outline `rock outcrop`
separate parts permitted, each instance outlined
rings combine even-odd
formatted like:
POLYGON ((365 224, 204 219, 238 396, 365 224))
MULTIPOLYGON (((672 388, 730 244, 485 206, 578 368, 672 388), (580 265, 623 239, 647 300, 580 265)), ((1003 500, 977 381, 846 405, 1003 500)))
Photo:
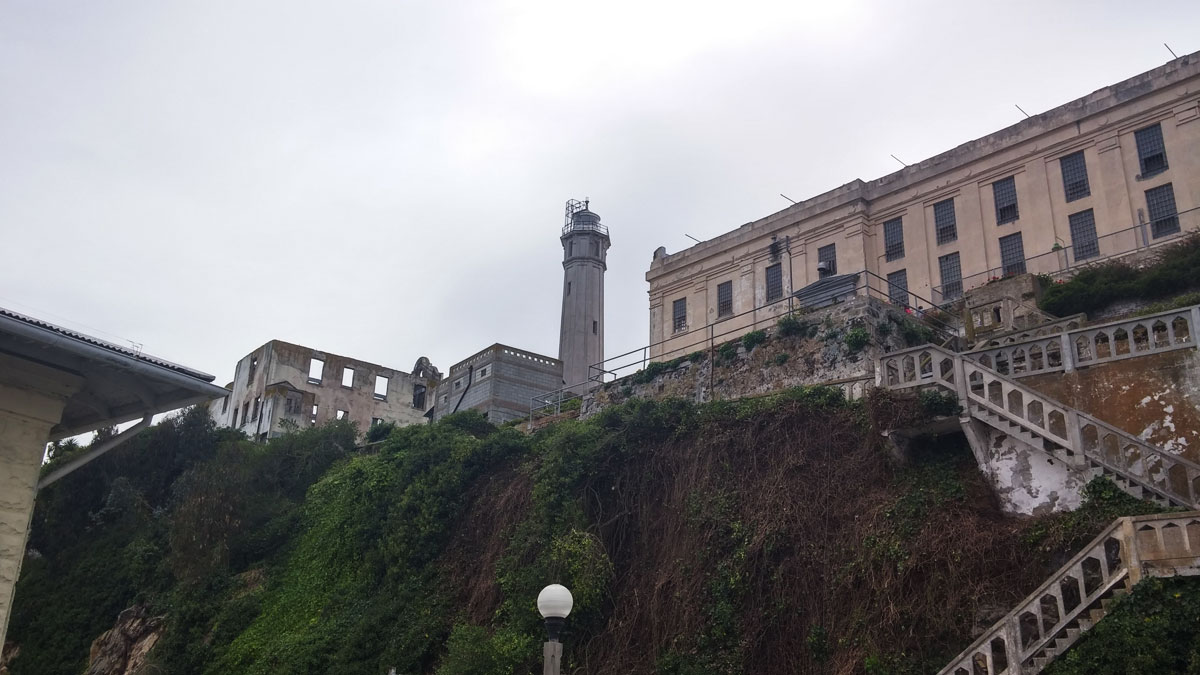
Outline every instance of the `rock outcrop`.
POLYGON ((91 645, 88 667, 84 675, 135 675, 141 671, 146 662, 147 656, 162 634, 165 626, 165 616, 150 617, 145 606, 137 605, 121 612, 114 627, 99 636, 91 645))

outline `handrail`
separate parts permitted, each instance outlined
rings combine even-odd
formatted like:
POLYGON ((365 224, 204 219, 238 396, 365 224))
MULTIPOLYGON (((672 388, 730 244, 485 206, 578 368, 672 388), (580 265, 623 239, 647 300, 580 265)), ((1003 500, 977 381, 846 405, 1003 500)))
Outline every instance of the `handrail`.
POLYGON ((1003 340, 1018 334, 1039 330, 1052 329, 1058 324, 1064 324, 1061 331, 1049 333, 1045 335, 1030 337, 1022 341, 998 345, 974 347, 963 352, 965 354, 969 354, 995 348, 1013 346, 1042 339, 1072 330, 1065 325, 1073 321, 1079 322, 1081 328, 1086 319, 1086 313, 1077 313, 1049 322, 1026 328, 1015 329, 990 335, 978 339, 983 342, 991 342, 999 340, 1003 340))
MULTIPOLYGON (((1014 606, 1012 610, 990 627, 940 671, 937 675, 949 675, 953 669, 962 665, 965 659, 969 659, 982 648, 993 640, 1005 634, 1007 627, 1011 625, 1030 604, 1036 602, 1073 570, 1075 566, 1079 565, 1120 528, 1131 517, 1123 517, 1115 520, 1090 542, 1079 550, 1070 560, 1053 573, 1039 586, 1014 606)), ((1010 658, 1005 672, 1018 672, 1011 656, 1017 656, 1017 661, 1022 661, 1021 652, 1025 650, 1019 644, 1019 636, 1008 636, 1017 640, 1017 644, 1009 645, 1006 639, 1006 651, 1010 658)), ((1086 606, 1081 597, 1079 607, 1086 606)), ((1060 620, 1059 625, 1066 623, 1060 620)), ((1124 538, 1118 538, 1124 543, 1124 538)))

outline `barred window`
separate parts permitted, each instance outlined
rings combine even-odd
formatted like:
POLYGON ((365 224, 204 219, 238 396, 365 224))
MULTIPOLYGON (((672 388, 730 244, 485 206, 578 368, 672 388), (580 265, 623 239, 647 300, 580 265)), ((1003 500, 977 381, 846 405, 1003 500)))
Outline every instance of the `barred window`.
POLYGON ((1069 222, 1072 246, 1075 260, 1085 260, 1099 255, 1099 249, 1093 211, 1089 209, 1084 211, 1069 215, 1069 222))
POLYGON ((718 284, 717 290, 718 302, 718 317, 723 317, 733 315, 732 281, 727 281, 722 283, 718 284))
POLYGON ((686 297, 673 301, 673 329, 675 333, 686 329, 687 325, 687 320, 686 297))
POLYGON ((1062 173, 1065 197, 1066 201, 1070 202, 1090 195, 1090 188, 1083 150, 1060 158, 1060 166, 1062 173))
POLYGON ((992 184, 995 204, 997 224, 1003 224, 1016 221, 1019 217, 1015 179, 1011 176, 992 184))
POLYGON ((781 266, 780 262, 766 267, 766 300, 769 302, 782 298, 783 293, 781 266))
POLYGON ((883 224, 884 232, 886 261, 891 261, 904 258, 905 253, 904 246, 902 218, 895 218, 887 221, 883 224))
POLYGON ((936 203, 933 207, 934 211, 935 228, 937 244, 941 245, 957 240, 956 219, 953 198, 936 203))
POLYGON ((1003 275, 1008 276, 1025 273, 1026 269, 1023 245, 1022 234, 1018 232, 999 239, 1003 270, 1003 275))
POLYGON ((1165 146, 1160 125, 1156 124, 1134 132, 1142 178, 1148 178, 1169 169, 1165 152, 1165 146))
POLYGON ((833 275, 837 274, 836 261, 836 248, 834 243, 829 245, 818 248, 818 264, 825 263, 827 275, 833 275))
POLYGON ((1149 216, 1151 223, 1153 237, 1156 238, 1180 232, 1180 228, 1172 184, 1169 183, 1145 192, 1149 216))
POLYGON ((942 290, 942 301, 954 300, 962 296, 963 288, 959 253, 955 252, 942 256, 938 259, 942 290))
POLYGON ((907 277, 906 270, 901 270, 887 274, 888 290, 889 301, 896 305, 903 307, 908 305, 908 296, 907 277))

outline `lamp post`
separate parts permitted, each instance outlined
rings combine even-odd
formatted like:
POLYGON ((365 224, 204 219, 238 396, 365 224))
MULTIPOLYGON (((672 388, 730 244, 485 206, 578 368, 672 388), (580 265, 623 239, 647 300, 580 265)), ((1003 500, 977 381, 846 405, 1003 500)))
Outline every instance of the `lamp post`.
POLYGON ((560 670, 562 655, 562 644, 558 639, 565 621, 573 606, 573 599, 569 590, 564 586, 557 584, 551 584, 543 589, 539 594, 537 600, 537 605, 539 612, 545 620, 548 639, 543 645, 544 665, 543 675, 560 675, 560 670))

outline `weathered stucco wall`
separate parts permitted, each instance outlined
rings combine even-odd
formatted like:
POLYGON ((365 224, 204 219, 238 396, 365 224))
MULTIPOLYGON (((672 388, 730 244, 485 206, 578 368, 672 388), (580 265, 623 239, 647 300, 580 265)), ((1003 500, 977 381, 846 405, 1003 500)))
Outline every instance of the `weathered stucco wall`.
POLYGON ((1067 373, 1039 375, 1023 378, 1022 382, 1066 404, 1095 416, 1166 450, 1181 455, 1190 460, 1200 462, 1200 351, 1188 349, 1101 364, 1067 373))
POLYGON ((1024 515, 1038 515, 1075 509, 1082 503, 1081 492, 1089 479, 1082 471, 1070 466, 1062 460, 978 421, 971 420, 964 423, 964 428, 980 469, 995 490, 1004 511, 1024 515))

